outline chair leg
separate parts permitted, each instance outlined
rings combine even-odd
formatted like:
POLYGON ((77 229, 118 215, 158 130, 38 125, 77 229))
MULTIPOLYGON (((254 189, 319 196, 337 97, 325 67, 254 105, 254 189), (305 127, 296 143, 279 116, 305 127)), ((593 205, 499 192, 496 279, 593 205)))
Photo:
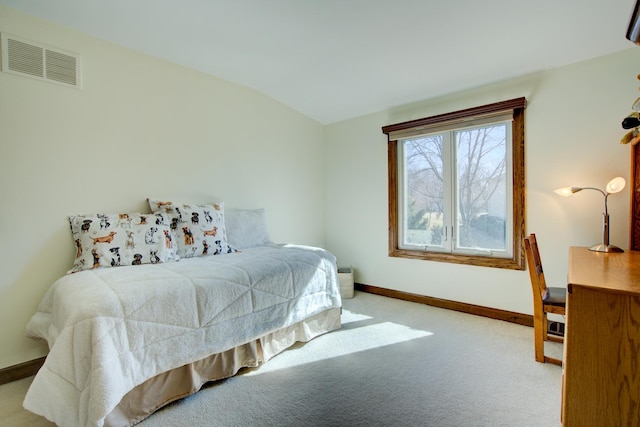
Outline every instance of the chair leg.
POLYGON ((534 312, 534 335, 535 361, 543 363, 551 363, 562 367, 562 361, 559 359, 545 356, 544 351, 544 344, 547 340, 559 342, 563 342, 562 338, 552 336, 548 334, 548 320, 545 312, 534 312))
POLYGON ((544 351, 545 331, 544 325, 545 323, 545 318, 544 313, 536 312, 534 315, 534 338, 535 360, 538 362, 544 363, 545 361, 544 351))

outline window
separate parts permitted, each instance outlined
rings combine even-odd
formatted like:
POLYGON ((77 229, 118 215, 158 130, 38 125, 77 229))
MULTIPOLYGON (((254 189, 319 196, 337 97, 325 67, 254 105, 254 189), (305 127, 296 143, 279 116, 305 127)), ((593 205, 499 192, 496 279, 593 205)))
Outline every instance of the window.
POLYGON ((389 256, 395 256, 520 270, 524 269, 523 239, 524 235, 524 118, 525 98, 516 99, 383 127, 383 133, 388 134, 389 204, 389 256))

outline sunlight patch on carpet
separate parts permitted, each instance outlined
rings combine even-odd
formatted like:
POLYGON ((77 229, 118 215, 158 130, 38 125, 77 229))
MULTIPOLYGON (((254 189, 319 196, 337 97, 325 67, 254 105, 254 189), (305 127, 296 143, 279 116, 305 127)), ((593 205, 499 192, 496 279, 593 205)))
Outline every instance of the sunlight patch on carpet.
POLYGON ((343 325, 348 324, 354 322, 365 320, 372 319, 372 317, 367 315, 350 312, 350 311, 343 308, 343 310, 341 316, 341 324, 343 325))
POLYGON ((388 321, 370 324, 372 317, 343 310, 342 319, 343 325, 360 321, 367 321, 363 326, 340 329, 318 337, 304 345, 304 347, 315 347, 315 343, 318 342, 317 351, 302 352, 299 348, 289 348, 259 368, 244 375, 256 375, 329 359, 400 343, 433 335, 433 333, 428 331, 415 329, 388 321))

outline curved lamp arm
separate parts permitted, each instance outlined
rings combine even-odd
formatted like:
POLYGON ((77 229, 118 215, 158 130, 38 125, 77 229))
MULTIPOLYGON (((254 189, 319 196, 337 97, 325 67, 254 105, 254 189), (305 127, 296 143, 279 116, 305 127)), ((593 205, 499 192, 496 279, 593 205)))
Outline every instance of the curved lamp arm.
POLYGON ((557 194, 564 197, 569 197, 576 193, 581 191, 584 190, 594 190, 598 191, 603 194, 606 198, 607 194, 603 190, 593 187, 562 187, 564 188, 559 188, 553 191, 557 194))

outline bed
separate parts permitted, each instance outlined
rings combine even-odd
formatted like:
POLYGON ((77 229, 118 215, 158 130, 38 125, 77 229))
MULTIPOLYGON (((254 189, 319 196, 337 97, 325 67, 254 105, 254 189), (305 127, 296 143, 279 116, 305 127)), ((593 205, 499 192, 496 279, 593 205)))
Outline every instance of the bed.
MULTIPOLYGON (((77 252, 74 268, 50 287, 27 327, 27 336, 48 341, 50 351, 43 366, 35 377, 24 400, 24 407, 62 426, 129 426, 139 422, 167 403, 196 392, 206 382, 232 376, 244 367, 257 367, 296 342, 306 341, 340 327, 340 293, 335 256, 320 248, 296 245, 277 245, 270 242, 264 229, 256 241, 254 232, 246 232, 247 221, 237 220, 260 211, 242 211, 230 216, 241 225, 229 230, 229 240, 219 206, 216 239, 206 244, 192 226, 191 236, 154 231, 162 238, 171 237, 158 244, 175 247, 164 253, 156 246, 147 251, 142 243, 150 228, 179 229, 181 222, 173 221, 170 214, 158 213, 142 220, 134 215, 105 216, 110 228, 98 228, 105 215, 92 217, 91 227, 82 228, 88 216, 79 216, 75 232, 71 217, 73 240, 84 240, 83 250, 77 252), (128 237, 125 230, 136 230, 139 240, 131 254, 126 251, 126 241, 97 242, 88 254, 98 263, 89 267, 85 258, 88 246, 99 237, 108 236, 113 231, 128 237), (186 237, 198 247, 198 251, 176 245, 186 237), (217 255, 200 253, 206 247, 223 248, 217 255), (234 247, 232 235, 239 239, 234 247), (147 252, 156 254, 145 259, 147 252), (143 227, 134 227, 143 220, 143 227)), ((213 219, 202 223, 202 230, 211 230, 213 219)))

